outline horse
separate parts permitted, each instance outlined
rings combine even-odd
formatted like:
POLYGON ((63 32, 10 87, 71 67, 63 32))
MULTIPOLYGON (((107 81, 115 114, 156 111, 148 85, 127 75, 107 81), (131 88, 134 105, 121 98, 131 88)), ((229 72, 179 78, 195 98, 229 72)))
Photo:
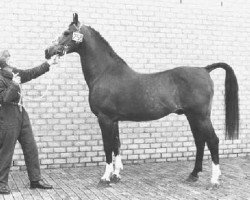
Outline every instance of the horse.
POLYGON ((236 76, 232 68, 227 63, 216 63, 203 67, 178 67, 168 70, 160 72, 147 74, 139 73, 130 68, 122 58, 118 56, 107 41, 93 28, 89 26, 83 25, 78 21, 78 15, 76 12, 73 16, 73 20, 54 44, 45 50, 45 58, 49 58, 54 55, 62 56, 73 52, 78 53, 80 57, 83 74, 89 89, 89 102, 91 110, 97 118, 101 130, 106 161, 105 172, 101 178, 100 182, 107 185, 111 182, 117 182, 121 180, 120 172, 123 168, 120 152, 119 125, 119 121, 135 121, 137 122, 155 120, 159 119, 173 113, 180 115, 184 114, 188 120, 194 139, 196 147, 196 152, 195 165, 192 171, 186 180, 192 182, 198 181, 198 173, 202 171, 202 165, 205 143, 207 145, 211 155, 212 163, 212 173, 210 182, 214 186, 219 184, 219 177, 221 174, 219 162, 219 139, 216 134, 211 121, 211 113, 212 101, 214 90, 213 82, 209 74, 212 71, 218 68, 226 70, 225 87, 225 139, 234 139, 239 137, 238 85, 236 76), (113 152, 115 157, 113 166, 112 158, 113 152))

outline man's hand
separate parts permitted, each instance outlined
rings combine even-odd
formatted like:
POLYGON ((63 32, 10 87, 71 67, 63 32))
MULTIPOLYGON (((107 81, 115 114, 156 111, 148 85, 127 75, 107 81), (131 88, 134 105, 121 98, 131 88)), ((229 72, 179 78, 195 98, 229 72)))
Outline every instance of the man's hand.
POLYGON ((60 55, 56 55, 52 56, 49 60, 48 58, 47 62, 50 66, 51 65, 58 64, 59 56, 60 55))
POLYGON ((21 83, 21 79, 18 72, 17 74, 13 73, 13 77, 12 80, 15 84, 19 85, 21 83))

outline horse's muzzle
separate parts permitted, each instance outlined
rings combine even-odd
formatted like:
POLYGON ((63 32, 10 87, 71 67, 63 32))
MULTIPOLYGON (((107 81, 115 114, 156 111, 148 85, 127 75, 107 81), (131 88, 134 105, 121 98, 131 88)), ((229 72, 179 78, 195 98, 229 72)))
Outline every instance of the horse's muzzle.
POLYGON ((47 48, 45 51, 45 57, 46 59, 50 59, 52 56, 56 55, 63 56, 66 52, 66 48, 65 50, 64 46, 54 46, 47 48))

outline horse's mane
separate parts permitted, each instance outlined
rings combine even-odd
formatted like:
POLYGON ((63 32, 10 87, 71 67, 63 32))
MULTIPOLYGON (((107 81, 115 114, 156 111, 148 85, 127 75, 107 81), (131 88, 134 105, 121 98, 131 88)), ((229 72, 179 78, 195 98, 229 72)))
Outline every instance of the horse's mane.
POLYGON ((102 42, 105 46, 111 57, 115 59, 117 61, 123 64, 126 64, 127 65, 125 61, 117 54, 106 40, 100 33, 93 28, 89 26, 90 29, 94 36, 102 42))

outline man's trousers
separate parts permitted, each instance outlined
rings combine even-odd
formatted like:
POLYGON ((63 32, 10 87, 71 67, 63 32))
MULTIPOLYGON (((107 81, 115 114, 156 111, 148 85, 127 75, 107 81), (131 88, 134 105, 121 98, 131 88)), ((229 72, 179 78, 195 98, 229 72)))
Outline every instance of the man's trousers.
POLYGON ((9 172, 11 167, 12 159, 17 139, 21 145, 23 151, 25 162, 27 169, 30 182, 31 181, 39 181, 41 178, 40 167, 38 155, 38 151, 28 115, 24 108, 20 109, 19 105, 3 103, 0 107, 0 186, 4 184, 7 185, 8 181, 9 172))

